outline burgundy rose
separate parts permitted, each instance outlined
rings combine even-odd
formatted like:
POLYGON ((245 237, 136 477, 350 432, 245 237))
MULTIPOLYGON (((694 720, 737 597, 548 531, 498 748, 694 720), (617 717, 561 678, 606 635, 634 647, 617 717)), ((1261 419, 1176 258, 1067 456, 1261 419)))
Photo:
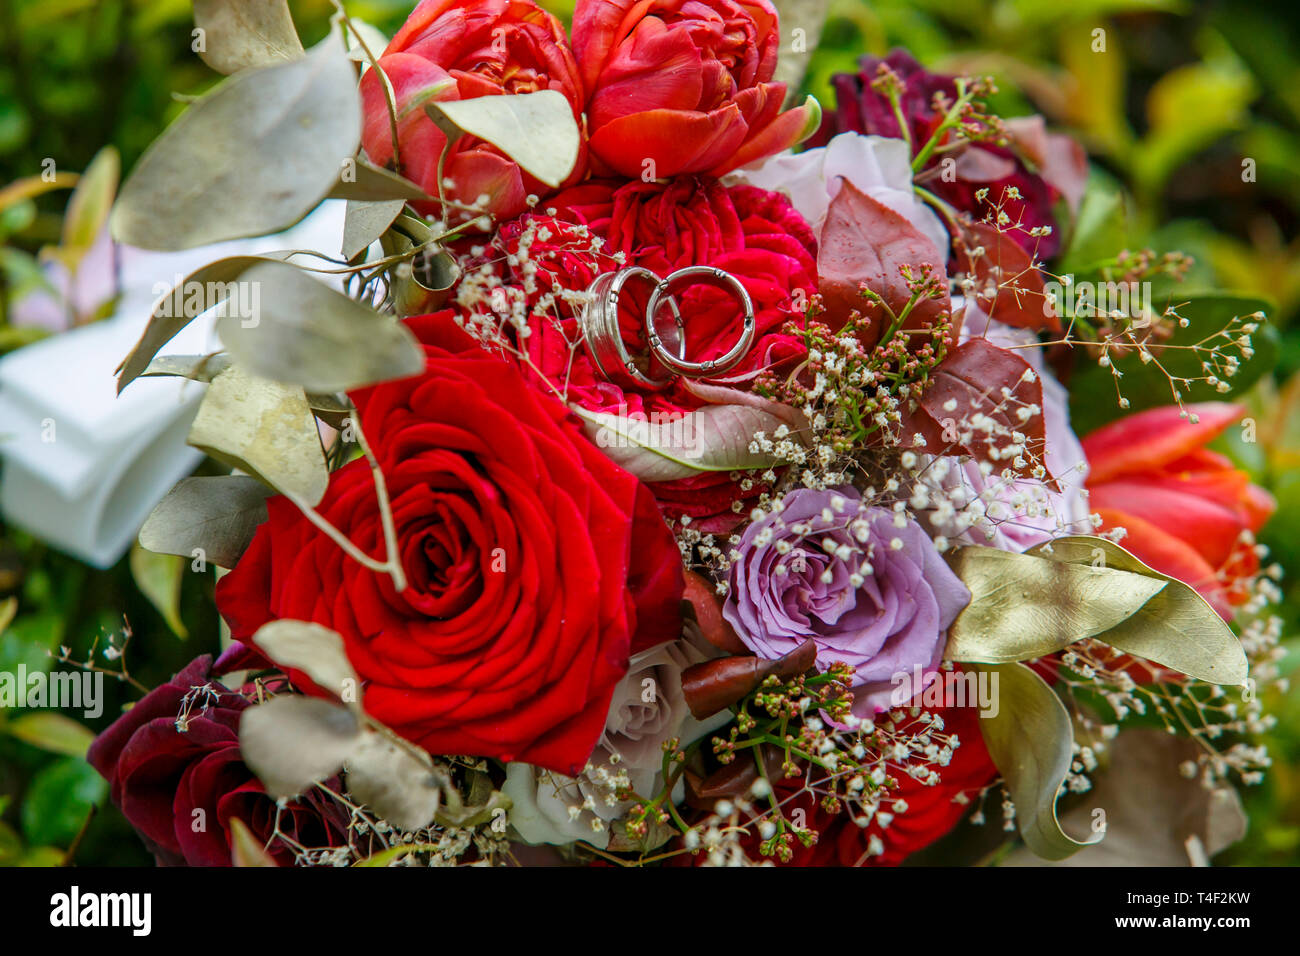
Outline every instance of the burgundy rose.
MULTIPOLYGON (((1076 187, 1086 175, 1086 162, 1078 145, 1063 137, 1047 136, 1038 118, 1007 121, 1008 146, 973 142, 956 155, 951 176, 940 175, 943 154, 936 154, 917 175, 932 193, 977 219, 984 219, 998 203, 1010 219, 1024 227, 1007 233, 1023 248, 1040 259, 1052 258, 1060 248, 1060 232, 1053 206, 1059 198, 1075 204, 1079 196, 1076 187), (1027 235, 1028 230, 1043 226, 1052 227, 1051 233, 1041 238, 1027 235), (1005 195, 1011 186, 1019 191, 1019 200, 1005 195), (975 193, 987 189, 987 197, 980 201, 975 193)), ((838 110, 829 113, 817 139, 821 142, 842 131, 898 138, 903 134, 888 97, 871 86, 882 64, 892 70, 902 82, 901 109, 915 154, 922 149, 942 122, 944 110, 936 108, 936 93, 950 105, 958 98, 954 77, 928 72, 907 52, 898 48, 883 59, 869 55, 861 58, 859 74, 839 74, 833 80, 838 110)))
MULTIPOLYGON (((239 715, 251 704, 243 695, 211 680, 214 672, 210 654, 199 657, 166 683, 154 689, 108 728, 91 745, 86 759, 109 782, 112 800, 141 835, 161 865, 230 866, 232 821, 239 818, 280 864, 293 863, 291 848, 276 836, 277 804, 243 761, 238 747, 239 715)), ((349 818, 343 807, 314 788, 286 804, 278 819, 278 831, 301 845, 312 848, 346 846, 349 818)), ((341 787, 336 777, 324 784, 339 793, 341 787)))

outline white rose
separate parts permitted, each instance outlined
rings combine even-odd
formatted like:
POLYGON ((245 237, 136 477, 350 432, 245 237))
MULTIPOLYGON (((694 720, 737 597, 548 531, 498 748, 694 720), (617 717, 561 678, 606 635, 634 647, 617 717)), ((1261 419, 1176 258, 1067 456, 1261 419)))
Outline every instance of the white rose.
POLYGON ((744 183, 786 195, 812 227, 814 234, 819 235, 831 201, 839 192, 844 180, 905 218, 933 243, 947 262, 950 239, 940 219, 914 192, 910 152, 904 140, 847 132, 835 136, 826 146, 797 153, 785 152, 728 175, 724 181, 729 184, 744 183))
MULTIPOLYGON (((526 843, 565 844, 581 839, 600 847, 608 846, 612 825, 631 808, 633 802, 617 800, 616 791, 625 786, 646 799, 653 797, 662 785, 663 742, 676 736, 683 747, 731 720, 729 710, 701 722, 691 716, 681 688, 681 671, 713 655, 693 622, 688 622, 682 640, 664 643, 632 657, 627 674, 615 688, 605 729, 583 773, 577 779, 522 763, 508 763, 504 792, 513 802, 508 819, 526 843)), ((679 781, 673 796, 678 801, 683 789, 679 781)))

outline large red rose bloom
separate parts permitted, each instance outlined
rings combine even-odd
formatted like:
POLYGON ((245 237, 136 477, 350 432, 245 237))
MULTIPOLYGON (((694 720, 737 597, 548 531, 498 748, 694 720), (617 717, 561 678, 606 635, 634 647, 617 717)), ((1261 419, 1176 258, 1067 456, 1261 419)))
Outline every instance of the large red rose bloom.
MULTIPOLYGON (((387 480, 408 587, 399 593, 390 578, 354 562, 282 497, 270 499, 269 516, 238 565, 218 586, 217 601, 236 638, 247 638, 269 619, 288 618, 317 622, 342 634, 350 660, 365 684, 364 706, 375 718, 434 753, 477 755, 530 763, 571 775, 581 771, 604 724, 614 686, 626 671, 629 653, 679 636, 682 577, 679 553, 646 488, 603 456, 585 437, 562 404, 528 385, 517 367, 485 352, 444 312, 410 321, 429 357, 425 375, 355 392, 361 425, 387 480)), ((318 511, 368 554, 384 554, 381 519, 368 465, 356 460, 335 473, 318 511)))

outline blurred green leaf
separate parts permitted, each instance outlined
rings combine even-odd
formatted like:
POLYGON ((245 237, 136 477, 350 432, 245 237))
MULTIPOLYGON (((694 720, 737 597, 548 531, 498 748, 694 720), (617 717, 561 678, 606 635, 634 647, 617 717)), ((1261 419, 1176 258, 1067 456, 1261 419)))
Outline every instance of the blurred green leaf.
POLYGON ((1138 185, 1153 196, 1178 165, 1196 151, 1208 145, 1226 133, 1241 128, 1247 121, 1247 107, 1257 94, 1257 87, 1248 70, 1227 50, 1213 59, 1189 64, 1164 74, 1151 89, 1147 101, 1149 129, 1133 155, 1133 169, 1138 185))
POLYGON ((52 662, 51 656, 57 649, 63 637, 65 623, 63 612, 55 610, 25 615, 13 623, 0 638, 0 671, 16 672, 20 664, 24 665, 28 673, 48 672, 52 662))
POLYGON ((22 715, 1 726, 12 737, 49 752, 83 758, 95 735, 88 727, 65 715, 54 711, 39 711, 22 715))
POLYGON ((130 555, 130 564, 132 575, 141 592, 146 596, 163 617, 174 634, 181 639, 188 638, 188 632, 180 618, 179 608, 182 580, 188 563, 187 558, 150 551, 137 544, 132 547, 130 555))
POLYGON ((42 768, 33 779, 23 802, 21 814, 23 834, 29 844, 67 846, 75 838, 91 808, 104 799, 108 789, 107 782, 82 758, 64 757, 42 768))
POLYGON ((1059 265, 1054 267, 1054 271, 1061 274, 1074 274, 1077 281, 1103 260, 1113 259, 1119 251, 1129 247, 1128 198, 1117 181, 1104 174, 1094 172, 1090 177, 1087 190, 1083 199, 1068 249, 1062 254, 1059 265))

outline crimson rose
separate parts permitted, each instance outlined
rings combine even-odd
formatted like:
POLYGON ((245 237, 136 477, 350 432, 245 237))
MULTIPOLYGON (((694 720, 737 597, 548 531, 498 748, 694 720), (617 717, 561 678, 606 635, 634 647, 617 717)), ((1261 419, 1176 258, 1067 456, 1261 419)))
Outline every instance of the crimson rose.
MULTIPOLYGON (((230 866, 232 820, 240 819, 278 862, 293 863, 293 853, 285 842, 272 838, 277 828, 277 805, 241 758, 238 739, 239 716, 250 703, 243 695, 209 680, 214 671, 211 655, 200 656, 168 682, 154 689, 108 728, 91 745, 86 759, 110 783, 112 800, 141 835, 161 865, 230 866)), ((287 804, 279 814, 278 830, 305 847, 344 846, 347 842, 349 818, 342 806, 313 788, 287 804)), ((341 787, 336 778, 325 784, 338 793, 341 787)))
MULTIPOLYGON (((217 602, 236 637, 247 637, 269 619, 311 620, 341 633, 351 662, 365 683, 364 706, 375 718, 434 753, 478 755, 531 763, 574 776, 581 770, 603 728, 613 689, 626 670, 630 653, 679 636, 682 578, 680 554, 647 489, 591 445, 561 403, 529 385, 515 365, 487 353, 444 312, 412 319, 411 327, 426 345, 426 374, 361 390, 353 395, 364 430, 387 480, 408 587, 397 593, 391 580, 354 562, 282 497, 269 500, 267 519, 236 568, 217 587, 217 602)), ((383 533, 369 466, 358 460, 334 473, 319 512, 369 554, 383 554, 383 533)))
MULTIPOLYGON (((745 389, 760 371, 775 366, 792 366, 807 353, 801 341, 780 331, 789 320, 800 318, 816 286, 816 241, 808 224, 784 196, 751 186, 728 187, 709 177, 683 176, 666 183, 593 181, 561 192, 546 204, 553 217, 529 217, 534 226, 526 268, 503 276, 504 282, 523 288, 530 280, 525 269, 536 269, 528 305, 537 310, 540 297, 584 291, 598 273, 620 267, 612 257, 621 253, 622 265, 643 267, 661 276, 691 265, 707 265, 727 271, 743 284, 753 303, 756 320, 756 341, 743 361, 725 375, 726 383, 745 389), (593 238, 604 244, 600 254, 592 250, 593 238)), ((535 315, 526 347, 535 366, 554 384, 565 388, 569 400, 594 411, 673 418, 703 403, 679 382, 662 393, 624 389, 602 378, 583 349, 572 349, 580 338, 575 309, 566 306, 562 295, 535 315)), ((703 531, 728 531, 744 519, 731 505, 745 493, 726 473, 705 473, 693 478, 654 484, 654 493, 671 519, 688 514, 703 531)), ((679 296, 692 361, 723 356, 740 336, 742 312, 732 296, 716 288, 697 284, 679 296)), ((625 295, 634 305, 621 317, 628 354, 643 354, 648 348, 638 314, 648 290, 629 287, 625 295)), ((508 262, 517 259, 524 222, 505 225, 499 235, 508 262)), ((756 497, 763 489, 755 485, 748 493, 756 497)))

